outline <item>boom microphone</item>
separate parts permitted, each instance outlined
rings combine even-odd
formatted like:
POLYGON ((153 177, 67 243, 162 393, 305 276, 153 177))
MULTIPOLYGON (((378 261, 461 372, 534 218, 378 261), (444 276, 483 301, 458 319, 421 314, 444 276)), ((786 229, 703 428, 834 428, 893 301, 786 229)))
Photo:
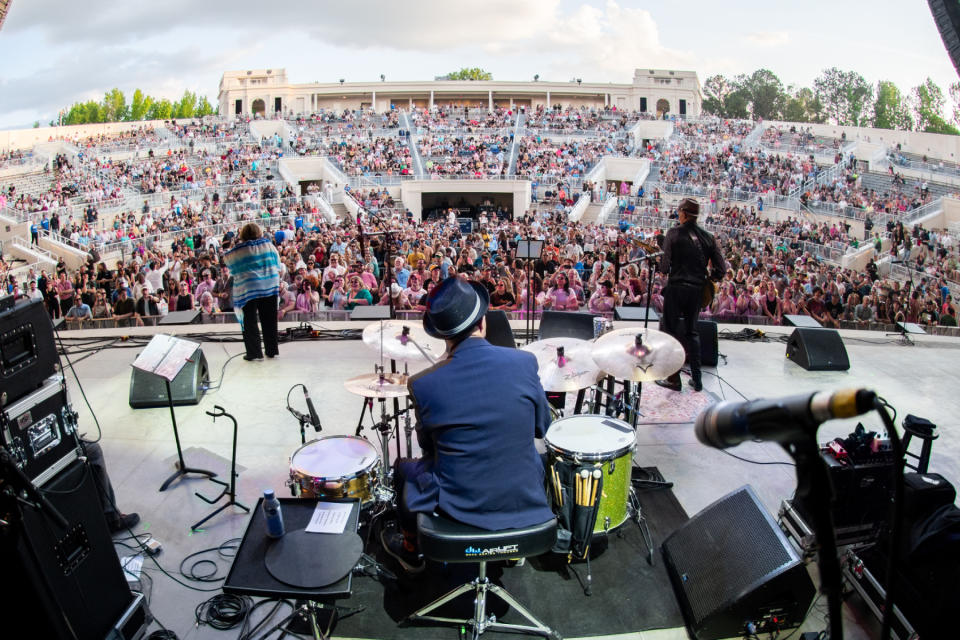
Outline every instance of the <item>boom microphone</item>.
POLYGON ((306 386, 304 386, 304 395, 310 418, 310 421, 316 432, 319 432, 322 427, 317 413, 307 390, 306 386))
POLYGON ((707 408, 698 415, 695 424, 696 437, 704 444, 721 449, 731 447, 748 440, 760 440, 780 442, 789 442, 805 434, 812 434, 822 422, 832 419, 853 417, 867 412, 874 408, 875 392, 864 389, 847 389, 833 392, 819 392, 789 396, 776 399, 762 399, 741 402, 725 401, 707 408))

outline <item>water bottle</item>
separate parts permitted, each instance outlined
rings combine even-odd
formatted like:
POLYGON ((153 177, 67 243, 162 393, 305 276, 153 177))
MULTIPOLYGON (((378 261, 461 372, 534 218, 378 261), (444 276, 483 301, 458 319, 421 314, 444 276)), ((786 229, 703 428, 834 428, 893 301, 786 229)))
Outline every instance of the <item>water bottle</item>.
POLYGON ((272 489, 268 489, 264 491, 264 499, 262 505, 266 526, 266 532, 268 537, 273 538, 282 538, 285 532, 281 510, 281 506, 272 489))

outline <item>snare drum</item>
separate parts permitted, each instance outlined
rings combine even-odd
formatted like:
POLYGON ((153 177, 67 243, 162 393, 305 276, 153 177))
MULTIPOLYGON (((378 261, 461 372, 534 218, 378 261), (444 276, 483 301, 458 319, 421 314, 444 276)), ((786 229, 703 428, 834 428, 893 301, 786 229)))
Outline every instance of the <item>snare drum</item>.
POLYGON ((306 443, 291 456, 289 485, 295 497, 356 498, 365 504, 374 498, 374 489, 378 480, 379 456, 374 446, 367 440, 352 436, 330 436, 306 443))
POLYGON ((636 434, 629 424, 621 420, 599 415, 575 415, 558 420, 551 425, 545 437, 545 443, 550 456, 551 465, 557 459, 569 463, 600 468, 603 474, 602 492, 598 502, 598 513, 594 533, 611 530, 623 524, 628 518, 628 494, 631 477, 632 457, 636 442, 636 434))

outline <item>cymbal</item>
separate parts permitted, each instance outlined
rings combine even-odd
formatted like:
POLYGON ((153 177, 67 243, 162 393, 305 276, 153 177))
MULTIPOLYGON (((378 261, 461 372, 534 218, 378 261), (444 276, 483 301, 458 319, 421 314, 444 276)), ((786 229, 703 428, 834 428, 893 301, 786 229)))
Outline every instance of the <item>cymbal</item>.
POLYGON ((603 372, 617 379, 642 382, 664 379, 680 370, 685 360, 685 352, 680 342, 669 334, 651 329, 625 328, 609 332, 601 336, 593 345, 592 357, 603 372))
POLYGON ((394 373, 385 374, 381 377, 377 372, 353 377, 344 382, 345 389, 354 394, 367 398, 376 398, 381 399, 402 397, 408 395, 408 390, 407 386, 408 376, 394 373))
POLYGON ((562 337, 553 337, 531 343, 521 349, 534 354, 538 363, 538 375, 545 392, 565 392, 583 389, 595 383, 601 371, 591 356, 591 343, 581 339, 562 337), (562 361, 558 349, 562 349, 563 359, 562 361))
POLYGON ((378 353, 382 352, 384 357, 395 360, 427 362, 431 358, 435 361, 441 359, 446 350, 446 343, 442 340, 429 336, 422 327, 419 320, 412 321, 406 320, 386 320, 368 325, 364 330, 362 336, 363 342, 378 353), (426 357, 423 352, 429 354, 430 358, 426 357), (417 344, 422 350, 417 348, 417 344))

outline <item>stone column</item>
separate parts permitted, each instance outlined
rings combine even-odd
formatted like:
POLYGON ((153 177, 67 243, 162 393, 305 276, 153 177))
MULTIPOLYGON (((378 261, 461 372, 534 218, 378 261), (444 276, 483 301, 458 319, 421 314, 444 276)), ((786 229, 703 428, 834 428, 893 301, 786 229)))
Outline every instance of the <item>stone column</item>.
POLYGON ((550 91, 546 91, 546 105, 547 109, 551 108, 551 96, 550 91))
POLYGON ((377 111, 376 102, 376 90, 372 91, 372 101, 371 106, 375 113, 377 111))
POLYGON ((492 90, 488 92, 488 111, 493 111, 494 106, 493 99, 493 94, 492 90))
POLYGON ((429 102, 429 109, 433 110, 434 104, 434 91, 432 90, 430 91, 429 102))

